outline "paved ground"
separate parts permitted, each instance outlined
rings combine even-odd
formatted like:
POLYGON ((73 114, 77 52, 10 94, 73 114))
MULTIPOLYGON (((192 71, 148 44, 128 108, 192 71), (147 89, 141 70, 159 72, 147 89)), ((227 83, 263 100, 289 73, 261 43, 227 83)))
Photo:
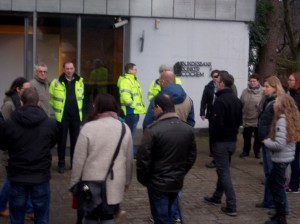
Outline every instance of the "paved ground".
MULTIPOLYGON (((268 218, 268 209, 263 209, 255 208, 255 203, 259 202, 263 196, 263 187, 262 183, 263 177, 262 165, 258 164, 260 160, 254 158, 253 155, 244 159, 238 157, 241 152, 241 135, 239 138, 237 150, 233 157, 231 172, 234 186, 236 191, 238 215, 237 217, 230 217, 221 213, 219 207, 209 205, 203 202, 203 196, 210 195, 214 191, 216 180, 216 176, 215 169, 207 169, 204 164, 212 159, 208 157, 208 140, 207 136, 197 134, 198 152, 198 157, 195 165, 186 178, 183 191, 184 195, 181 205, 184 218, 185 224, 241 224, 255 224, 264 223, 268 218)), ((71 210, 71 197, 68 191, 70 175, 70 169, 63 175, 56 173, 56 165, 57 157, 53 156, 53 162, 51 186, 52 190, 51 209, 51 224, 75 224, 76 214, 75 210, 71 210)), ((123 224, 144 224, 148 223, 149 209, 148 201, 145 188, 138 183, 134 175, 133 181, 129 191, 126 195, 122 207, 127 213, 123 224)), ((288 217, 288 223, 293 224, 300 224, 300 194, 288 194, 290 213, 288 217)), ((5 218, 0 218, 0 224, 8 224, 9 220, 5 218)), ((1 172, 0 181, 3 182, 3 172, 1 172)))

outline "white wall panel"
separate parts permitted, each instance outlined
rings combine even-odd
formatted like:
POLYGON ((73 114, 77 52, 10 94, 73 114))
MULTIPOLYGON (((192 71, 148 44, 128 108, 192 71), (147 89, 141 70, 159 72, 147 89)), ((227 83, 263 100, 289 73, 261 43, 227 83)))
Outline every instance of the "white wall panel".
POLYGON ((11 10, 12 8, 12 4, 11 0, 1 0, 0 3, 0 10, 11 10))
POLYGON ((216 0, 196 0, 195 5, 195 18, 198 19, 215 19, 216 15, 216 0))
POLYGON ((236 9, 236 18, 237 20, 246 21, 252 21, 255 19, 255 15, 256 3, 255 1, 243 0, 237 0, 236 9))
POLYGON ((106 14, 107 2, 106 0, 84 0, 84 13, 91 14, 106 14))
POLYGON ((60 6, 61 12, 70 13, 83 13, 83 0, 60 0, 61 2, 61 8, 60 6))
POLYGON ((221 20, 235 20, 236 10, 235 8, 236 4, 236 0, 216 0, 216 19, 221 20))
POLYGON ((36 9, 36 4, 35 0, 12 0, 12 10, 19 11, 35 11, 36 9))
MULTIPOLYGON (((205 21, 172 19, 160 19, 160 26, 158 30, 153 27, 154 19, 144 18, 131 18, 130 57, 130 61, 137 64, 138 70, 137 76, 142 88, 144 102, 148 105, 147 94, 150 83, 159 76, 158 71, 159 64, 169 64, 173 66, 177 61, 199 61, 212 63, 212 69, 222 69, 226 70, 234 76, 238 91, 239 96, 243 89, 247 87, 248 61, 248 48, 249 44, 248 29, 247 25, 243 22, 217 21, 205 21), (139 41, 144 30, 144 48, 142 52, 140 50, 141 42, 139 41)), ((204 122, 199 118, 200 102, 204 87, 210 80, 210 68, 204 68, 204 77, 182 77, 183 87, 187 93, 194 101, 195 111, 196 127, 204 127, 208 124, 204 122)), ((144 116, 140 117, 139 127, 141 127, 144 116)))
POLYGON ((36 0, 37 7, 37 11, 40 12, 60 12, 60 0, 50 0, 52 1, 46 0, 36 0))
POLYGON ((139 16, 150 17, 151 15, 151 9, 152 11, 151 5, 152 1, 150 0, 130 0, 130 15, 133 16, 139 16))
POLYGON ((173 0, 163 0, 165 1, 159 0, 152 0, 152 16, 157 17, 173 17, 173 0))
POLYGON ((129 0, 107 0, 107 14, 112 15, 124 15, 128 16, 129 14, 129 0))
POLYGON ((194 18, 195 16, 195 0, 174 0, 174 17, 179 18, 194 18))

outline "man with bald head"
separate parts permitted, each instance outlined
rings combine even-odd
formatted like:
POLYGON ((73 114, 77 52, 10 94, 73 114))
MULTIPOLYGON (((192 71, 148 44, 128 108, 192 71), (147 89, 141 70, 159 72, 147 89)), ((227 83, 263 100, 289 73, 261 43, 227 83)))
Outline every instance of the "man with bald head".
MULTIPOLYGON (((190 97, 187 96, 181 85, 175 84, 175 76, 173 72, 174 71, 164 71, 160 74, 159 83, 162 89, 161 93, 164 93, 170 95, 175 105, 175 110, 181 120, 187 123, 191 126, 193 127, 195 124, 194 115, 194 111, 193 102, 190 97)), ((145 118, 143 124, 143 129, 144 129, 156 119, 153 109, 155 96, 150 102, 145 118)))

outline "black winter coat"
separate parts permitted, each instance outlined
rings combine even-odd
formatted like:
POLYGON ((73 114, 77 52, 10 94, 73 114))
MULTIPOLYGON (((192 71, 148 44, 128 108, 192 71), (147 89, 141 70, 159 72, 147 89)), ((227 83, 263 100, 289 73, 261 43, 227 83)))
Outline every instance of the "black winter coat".
POLYGON ((12 113, 11 118, 1 123, 0 130, 0 150, 8 150, 9 158, 7 170, 8 178, 10 181, 28 184, 38 184, 50 180, 50 172, 52 156, 50 151, 55 145, 57 141, 57 129, 55 120, 49 118, 41 107, 28 105, 20 108, 16 110, 12 113))
POLYGON ((239 128, 242 123, 242 103, 233 92, 232 88, 226 88, 219 90, 216 94, 217 98, 216 99, 213 106, 212 129, 212 133, 211 137, 213 142, 233 142, 237 140, 237 135, 239 128))
POLYGON ((197 152, 195 138, 193 128, 179 119, 176 113, 165 113, 153 123, 146 128, 143 137, 142 144, 137 153, 137 178, 140 183, 146 186, 162 192, 177 192, 182 189, 185 176, 195 162, 197 152))
POLYGON ((213 102, 215 91, 215 87, 213 81, 210 81, 205 87, 203 93, 200 106, 200 116, 206 116, 207 119, 210 119, 212 116, 213 102), (206 110, 206 115, 205 113, 206 110))
POLYGON ((275 101, 275 98, 273 97, 266 97, 262 103, 263 103, 262 111, 259 113, 258 122, 258 138, 259 142, 260 142, 269 137, 269 135, 273 119, 274 115, 274 112, 273 105, 275 101))

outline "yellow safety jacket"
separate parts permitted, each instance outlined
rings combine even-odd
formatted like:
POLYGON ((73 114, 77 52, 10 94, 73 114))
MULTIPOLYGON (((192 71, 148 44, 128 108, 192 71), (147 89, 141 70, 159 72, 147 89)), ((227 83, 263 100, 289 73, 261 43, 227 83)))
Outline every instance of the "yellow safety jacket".
MULTIPOLYGON (((54 79, 51 83, 49 89, 50 94, 50 98, 49 102, 52 107, 55 114, 55 117, 58 122, 61 122, 62 120, 64 109, 66 97, 66 89, 65 84, 62 79, 63 74, 58 78, 54 79)), ((77 104, 79 112, 80 121, 82 121, 82 112, 84 93, 84 87, 83 78, 78 76, 77 74, 74 74, 74 78, 76 79, 75 84, 75 95, 77 100, 77 104)))
POLYGON ((118 80, 117 87, 118 85, 120 97, 121 107, 124 113, 124 115, 131 114, 144 114, 146 113, 146 109, 143 102, 141 89, 139 84, 136 80, 135 76, 133 74, 125 73, 126 74, 120 76, 118 80))
MULTIPOLYGON (((154 81, 153 81, 150 86, 149 89, 147 96, 147 98, 149 101, 161 91, 161 87, 158 82, 159 79, 158 79, 154 81)), ((182 80, 181 82, 180 78, 176 77, 175 79, 175 83, 181 85, 182 85, 182 80)))

